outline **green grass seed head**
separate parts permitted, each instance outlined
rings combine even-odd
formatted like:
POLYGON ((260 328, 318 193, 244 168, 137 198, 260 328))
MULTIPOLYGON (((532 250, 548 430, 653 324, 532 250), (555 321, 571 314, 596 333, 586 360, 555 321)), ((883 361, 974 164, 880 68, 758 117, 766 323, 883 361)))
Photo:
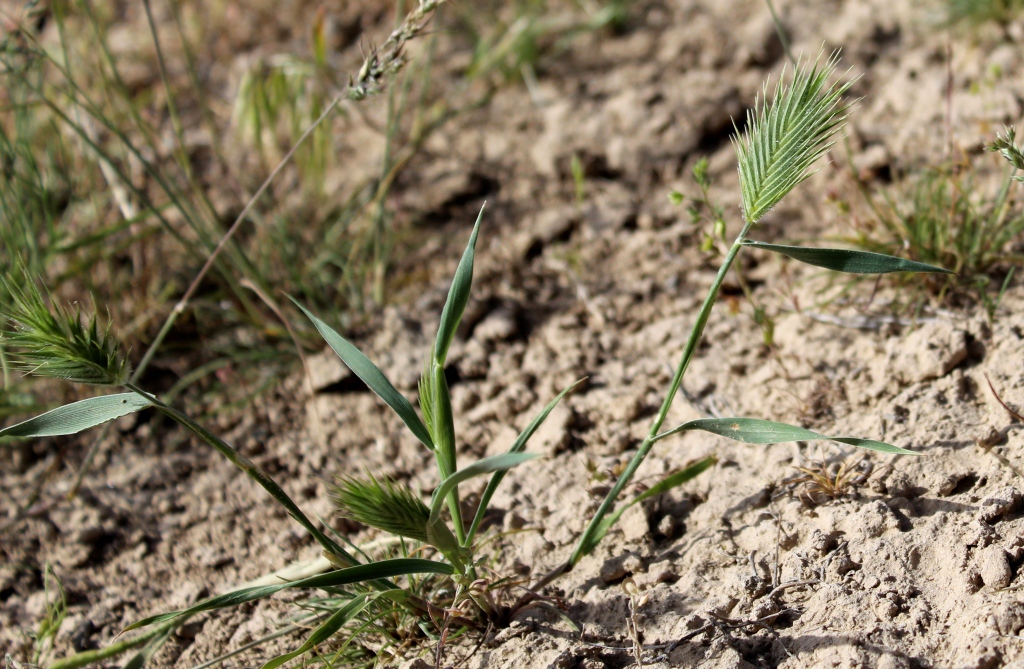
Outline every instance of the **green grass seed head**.
POLYGON ((9 329, 0 333, 0 341, 11 347, 16 367, 26 373, 79 383, 114 386, 124 384, 130 373, 130 365, 121 352, 120 342, 111 335, 109 325, 101 330, 96 315, 84 320, 79 309, 69 309, 56 304, 50 309, 32 278, 25 275, 23 287, 16 286, 8 279, 3 279, 4 288, 10 297, 10 306, 0 306, 0 315, 9 320, 9 329))
POLYGON ((738 158, 744 218, 749 222, 756 223, 796 186, 810 176, 809 167, 833 145, 832 138, 846 121, 850 105, 841 105, 841 98, 853 82, 829 85, 828 81, 835 72, 839 56, 836 52, 822 66, 815 62, 811 67, 798 63, 790 80, 784 84, 785 72, 778 80, 771 103, 767 103, 767 82, 761 101, 747 112, 747 127, 741 138, 738 128, 732 139, 738 158))
POLYGON ((365 478, 347 477, 340 478, 338 484, 331 487, 331 497, 340 515, 365 525, 380 529, 395 535, 427 543, 427 526, 430 510, 411 489, 387 477, 378 478, 368 474, 365 478))

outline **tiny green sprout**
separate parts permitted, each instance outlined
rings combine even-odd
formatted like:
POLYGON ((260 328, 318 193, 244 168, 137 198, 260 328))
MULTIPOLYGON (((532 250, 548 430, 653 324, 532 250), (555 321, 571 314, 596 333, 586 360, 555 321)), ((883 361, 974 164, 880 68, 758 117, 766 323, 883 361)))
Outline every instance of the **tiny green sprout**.
POLYGON ((710 187, 710 179, 708 175, 708 169, 709 163, 707 157, 701 157, 693 167, 692 170, 693 177, 697 184, 703 189, 710 187))
POLYGON ((571 158, 570 167, 573 179, 576 203, 580 204, 584 201, 586 193, 586 175, 584 166, 578 154, 574 153, 571 158))
POLYGON ((683 203, 684 199, 684 195, 680 192, 675 190, 671 190, 668 194, 668 198, 670 202, 674 205, 679 205, 683 203))
POLYGON ((26 273, 23 287, 14 286, 6 277, 3 282, 11 301, 10 305, 0 307, 0 315, 8 319, 10 328, 0 334, 0 341, 12 347, 15 366, 25 373, 86 384, 111 386, 122 385, 129 377, 130 367, 125 357, 121 354, 119 341, 111 335, 109 325, 101 330, 95 315, 84 320, 79 308, 70 309, 54 303, 51 311, 34 281, 26 273))

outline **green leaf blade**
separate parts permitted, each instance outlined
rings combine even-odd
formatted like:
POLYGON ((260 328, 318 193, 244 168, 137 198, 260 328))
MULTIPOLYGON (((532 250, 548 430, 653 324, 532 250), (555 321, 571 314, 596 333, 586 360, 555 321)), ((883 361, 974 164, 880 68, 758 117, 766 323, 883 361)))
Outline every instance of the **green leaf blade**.
POLYGON ((826 437, 827 439, 864 449, 889 454, 920 456, 921 453, 905 449, 880 441, 850 437, 826 437))
POLYGON ((882 442, 851 437, 834 437, 821 434, 799 427, 777 422, 757 419, 732 417, 700 419, 690 421, 658 435, 656 441, 677 433, 696 430, 703 431, 746 443, 762 445, 796 441, 831 440, 861 448, 892 454, 907 455, 921 455, 915 452, 882 442))
POLYGON ((743 240, 743 245, 747 247, 776 253, 810 265, 840 272, 860 274, 882 274, 898 272, 907 272, 955 274, 950 270, 894 256, 870 252, 844 249, 814 248, 772 244, 748 240, 743 240))
POLYGON ((691 480, 716 464, 719 460, 714 456, 708 456, 667 477, 635 498, 604 517, 587 544, 586 552, 589 552, 600 543, 610 530, 630 507, 645 500, 662 494, 691 480))
POLYGON ((313 323, 327 343, 350 369, 400 417, 416 438, 429 448, 433 448, 433 443, 428 431, 407 398, 398 391, 378 367, 371 362, 360 350, 345 339, 332 328, 314 315, 292 297, 292 300, 313 323))
POLYGON ((451 565, 440 562, 416 558, 399 558, 359 565, 281 584, 244 588, 205 600, 189 608, 149 617, 136 622, 126 627, 124 631, 129 631, 182 616, 191 615, 206 611, 235 606, 266 597, 281 590, 291 588, 327 588, 411 574, 428 574, 451 575, 455 573, 451 565))
MULTIPOLYGON (((520 453, 524 451, 529 440, 562 399, 580 385, 586 379, 580 379, 559 393, 533 420, 519 435, 507 453, 520 453)), ((508 470, 498 470, 494 474, 482 494, 473 520, 467 535, 467 545, 471 543, 483 519, 492 498, 508 470)))
POLYGON ((140 410, 149 406, 150 402, 134 393, 124 393, 90 398, 60 407, 23 422, 0 430, 0 437, 43 437, 75 434, 81 431, 140 410))
MULTIPOLYGON (((434 453, 442 481, 453 475, 457 469, 457 459, 454 420, 450 394, 443 366, 435 360, 429 364, 431 368, 428 383, 431 389, 430 398, 432 413, 430 423, 435 445, 434 453)), ((465 537, 457 488, 453 487, 447 492, 447 502, 456 530, 456 534, 460 541, 465 537)))
POLYGON ((714 456, 709 456, 689 465, 678 472, 670 475, 635 498, 630 504, 635 504, 645 500, 665 493, 693 479, 716 464, 719 460, 714 456))
POLYGON ((434 360, 443 367, 449 349, 468 302, 472 283, 475 252, 475 247, 485 207, 481 207, 468 243, 453 279, 445 305, 443 309, 434 348, 434 360))
POLYGON ((275 657, 263 665, 261 669, 274 669, 312 650, 317 646, 327 641, 347 623, 364 610, 373 599, 367 595, 360 595, 336 611, 318 627, 313 632, 299 648, 294 651, 275 657))
POLYGON ((431 511, 429 525, 438 522, 443 501, 451 491, 455 490, 459 484, 473 477, 496 471, 508 469, 540 456, 535 454, 519 453, 508 453, 482 459, 456 472, 444 480, 435 491, 431 503, 431 511))

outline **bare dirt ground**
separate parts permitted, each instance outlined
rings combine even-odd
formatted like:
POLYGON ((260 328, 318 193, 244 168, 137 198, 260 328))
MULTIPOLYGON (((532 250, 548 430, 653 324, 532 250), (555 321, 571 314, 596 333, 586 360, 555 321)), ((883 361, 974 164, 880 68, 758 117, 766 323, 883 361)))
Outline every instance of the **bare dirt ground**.
MULTIPOLYGON (((857 452, 833 443, 752 446, 694 433, 660 443, 637 477, 645 481, 713 452, 721 459, 712 472, 629 514, 600 548, 552 587, 584 634, 540 608, 523 614, 510 628, 452 652, 448 660, 458 667, 628 667, 636 663, 628 626, 635 623, 647 666, 734 669, 749 667, 1024 668, 1024 603, 1017 571, 1024 560, 1023 482, 998 456, 1022 468, 1021 435, 987 390, 986 374, 1009 403, 1024 403, 1024 292, 1014 283, 991 327, 980 308, 924 309, 916 321, 887 318, 885 304, 901 295, 884 283, 864 312, 870 289, 820 305, 823 277, 802 267, 749 253, 745 264, 759 299, 777 318, 774 347, 768 350, 737 285, 726 286, 668 424, 704 415, 742 415, 796 423, 827 433, 883 439, 922 453, 918 458, 857 452), (808 495, 794 467, 822 460, 855 464, 862 476, 840 500, 808 495)), ((770 73, 777 75, 786 61, 767 8, 757 0, 635 3, 625 33, 585 35, 556 61, 543 64, 536 87, 511 86, 433 139, 398 189, 405 207, 442 224, 417 230, 425 242, 411 262, 429 263, 430 282, 386 309, 360 345, 411 398, 453 268, 480 201, 488 199, 472 303, 450 358, 463 459, 505 451, 521 427, 564 386, 585 375, 589 381, 553 413, 529 449, 547 456, 514 469, 495 501, 497 526, 510 530, 496 567, 537 576, 563 561, 603 493, 598 476, 626 459, 645 434, 717 263, 698 252, 699 230, 665 197, 671 188, 696 193, 686 174, 698 156, 709 156, 715 189, 733 227, 739 219, 735 158, 727 137, 770 73), (570 164, 576 154, 586 170, 584 197, 577 203, 570 164)), ((42 564, 51 563, 68 593, 70 614, 60 639, 60 653, 108 644, 126 624, 318 555, 315 547, 266 494, 220 457, 144 415, 122 420, 79 497, 24 521, 0 543, 0 647, 25 660, 25 633, 43 614, 42 564)), ((949 129, 959 147, 972 154, 1022 114, 1021 24, 964 37, 930 27, 910 2, 779 2, 796 53, 843 48, 843 64, 862 74, 853 91, 862 97, 848 129, 852 163, 866 174, 884 175, 944 159, 949 129)), ((304 398, 302 376, 289 377, 242 414, 218 419, 220 432, 279 480, 304 509, 330 517, 325 480, 369 466, 429 491, 438 481, 429 457, 382 404, 326 355, 316 358, 316 411, 304 398), (322 442, 311 431, 317 413, 327 431, 322 442)), ((767 242, 849 234, 850 218, 832 203, 853 190, 842 146, 815 176, 773 212, 755 236, 767 242)), ((155 667, 190 667, 264 635, 287 609, 285 598, 202 617, 180 630, 153 661, 155 667)), ((12 515, 56 448, 80 453, 84 442, 64 439, 3 451, 3 511, 12 515)), ((227 666, 253 666, 301 637, 295 635, 227 660, 227 666)), ((353 116, 352 136, 369 131, 353 116)))

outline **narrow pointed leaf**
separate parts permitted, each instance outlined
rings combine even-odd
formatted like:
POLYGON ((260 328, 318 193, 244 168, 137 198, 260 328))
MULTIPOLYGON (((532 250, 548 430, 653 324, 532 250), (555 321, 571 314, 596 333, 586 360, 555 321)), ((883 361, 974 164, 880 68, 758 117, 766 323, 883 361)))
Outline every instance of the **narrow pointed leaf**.
POLYGON ((628 504, 633 505, 648 499, 665 493, 693 479, 717 463, 717 456, 708 456, 667 477, 655 485, 649 488, 628 504))
POLYGON ((645 500, 664 493, 696 477, 717 463, 717 457, 709 456, 698 461, 667 477, 632 500, 618 508, 613 512, 604 517, 594 533, 589 545, 588 552, 600 542, 628 508, 645 500))
POLYGON ((334 587, 410 574, 435 574, 450 575, 454 573, 452 566, 441 562, 412 558, 400 558, 371 563, 334 571, 298 580, 273 585, 244 588, 205 600, 185 610, 170 612, 146 618, 130 625, 123 631, 128 631, 168 620, 185 615, 192 615, 200 612, 235 606, 266 597, 281 590, 291 588, 321 588, 334 587))
POLYGON ((442 314, 434 348, 434 358, 440 366, 444 365, 449 348, 462 317, 469 298, 472 281, 475 251, 475 246, 484 210, 482 206, 468 243, 455 274, 442 314))
POLYGON ((871 252, 842 249, 814 248, 771 244, 747 240, 742 243, 748 247, 777 253, 810 265, 821 267, 834 271, 861 274, 881 274, 897 272, 919 272, 955 274, 950 270, 893 256, 871 252))
POLYGON ((60 407, 18 424, 0 430, 0 437, 42 437, 74 434, 84 430, 137 411, 149 406, 150 402, 134 393, 119 394, 94 397, 60 407))
POLYGON ((655 441, 677 433, 696 430, 708 432, 746 443, 757 444, 769 444, 796 441, 830 440, 866 449, 890 454, 919 455, 918 453, 879 441, 849 437, 837 437, 820 434, 806 429, 778 422, 747 418, 712 418, 689 421, 657 436, 655 441))
POLYGON ((313 323, 328 344, 349 368, 401 418, 416 438, 429 448, 433 448, 431 437, 409 401, 396 389, 379 368, 375 365, 357 348, 346 340, 332 328, 315 316, 292 297, 293 302, 302 310, 313 323))
POLYGON ((444 498, 461 483, 476 476, 500 470, 506 470, 539 456, 535 454, 519 453, 506 453, 506 454, 484 458, 456 472, 443 481, 434 492, 431 503, 431 514, 427 525, 437 523, 444 498))
MULTIPOLYGON (((524 451, 529 440, 551 412, 564 397, 580 385, 586 379, 579 379, 556 396, 533 420, 519 435, 509 450, 508 453, 519 453, 524 451)), ((495 472, 481 496, 477 510, 467 536, 467 543, 471 541, 480 525, 489 505, 490 501, 508 470, 500 470, 495 472)))
POLYGON ((364 609, 368 603, 368 599, 364 596, 359 596, 335 612, 317 628, 313 632, 301 646, 294 651, 275 657, 263 665, 261 669, 274 669, 308 652, 320 644, 328 640, 356 615, 364 609))
MULTIPOLYGON (((431 386, 432 417, 430 422, 432 427, 435 446, 434 452, 442 481, 453 475, 457 468, 454 421, 449 390, 442 365, 435 361, 431 363, 431 374, 428 382, 431 386)), ((465 536, 457 487, 452 487, 447 493, 447 501, 456 530, 456 534, 460 540, 465 536)))
POLYGON ((123 665, 122 669, 143 669, 164 645, 176 629, 172 627, 161 632, 151 639, 127 662, 123 665))
POLYGON ((356 617, 372 603, 378 599, 386 597, 402 598, 406 591, 394 590, 371 595, 361 595, 356 597, 334 613, 315 630, 299 648, 292 652, 274 658, 263 665, 262 669, 274 669, 312 650, 317 646, 327 641, 347 623, 356 617))

